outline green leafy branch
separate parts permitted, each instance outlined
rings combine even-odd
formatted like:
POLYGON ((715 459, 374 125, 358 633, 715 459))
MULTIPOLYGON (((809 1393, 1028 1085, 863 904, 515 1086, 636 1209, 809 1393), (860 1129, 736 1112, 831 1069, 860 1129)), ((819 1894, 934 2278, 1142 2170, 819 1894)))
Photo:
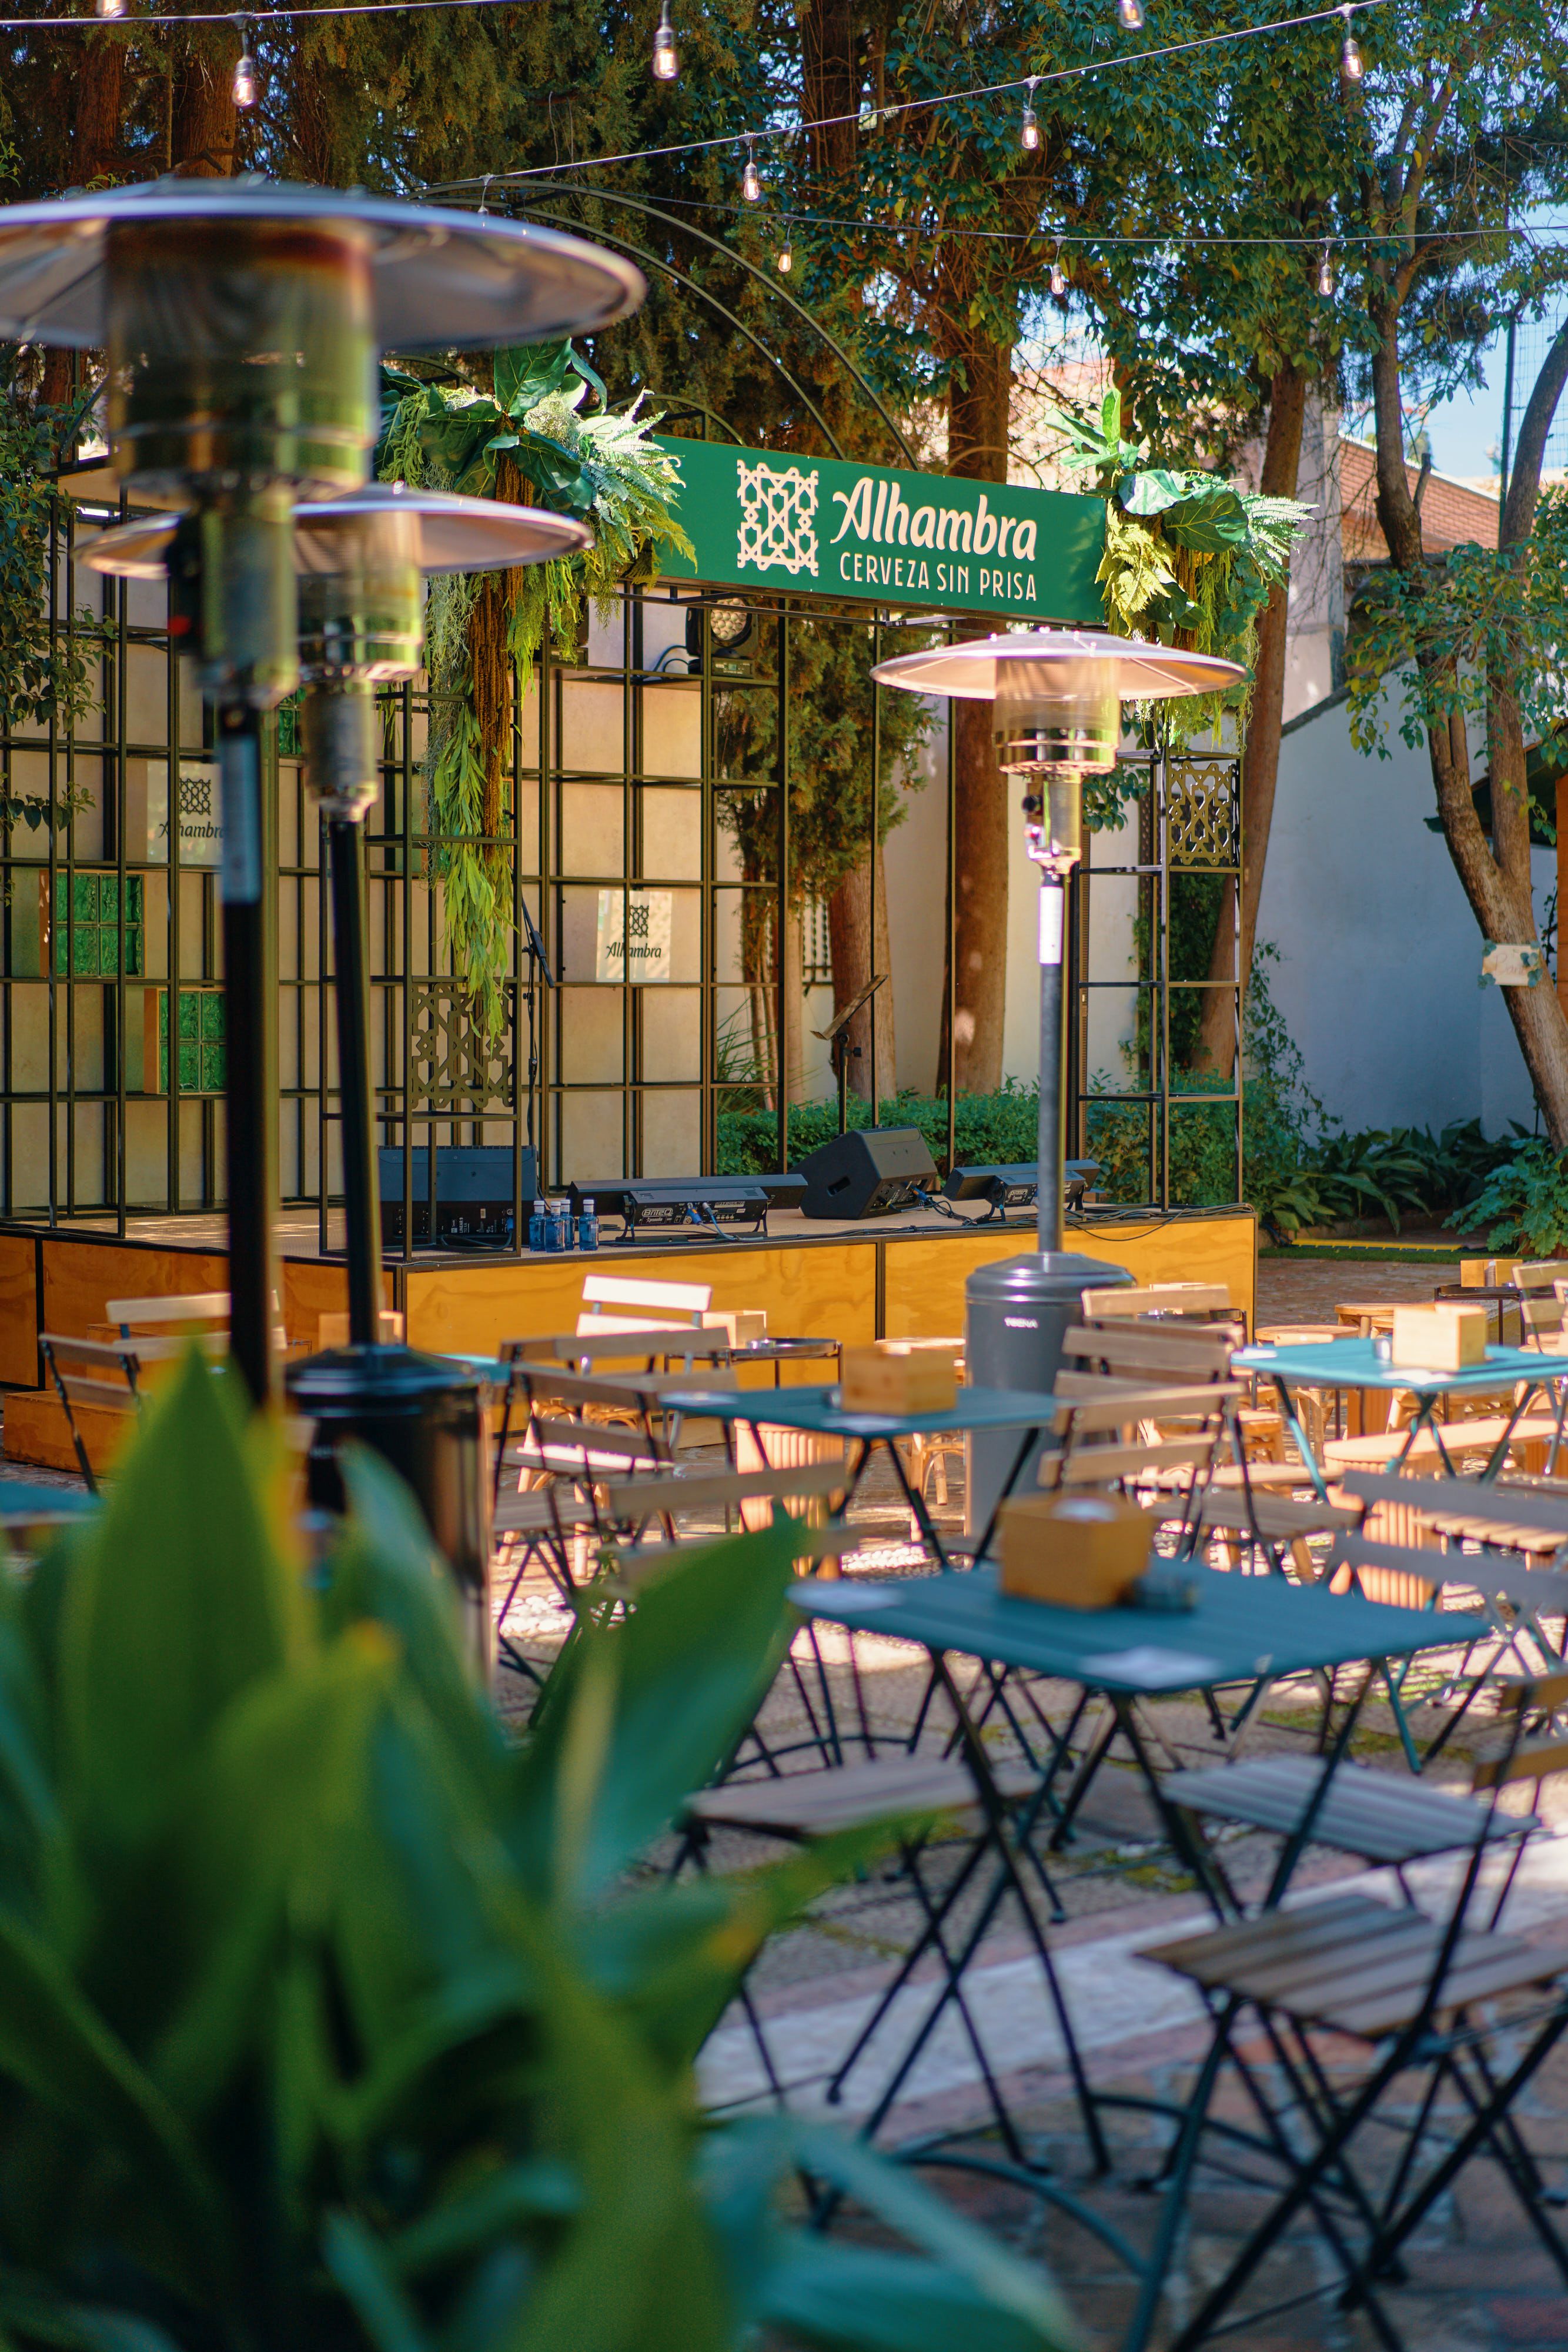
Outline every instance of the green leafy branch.
MULTIPOLYGON (((1113 631, 1236 660, 1250 670, 1256 655, 1256 624, 1273 590, 1288 580, 1291 547, 1309 509, 1297 501, 1241 491, 1209 472, 1147 466, 1148 446, 1122 438, 1120 393, 1114 388, 1106 393, 1098 421, 1060 416, 1071 452, 1064 461, 1070 471, 1092 471, 1106 504, 1106 543, 1097 579, 1103 591, 1107 622, 1113 631)), ((1223 710, 1234 710, 1244 722, 1250 680, 1223 696, 1196 698, 1170 707, 1169 717, 1186 740, 1217 724, 1223 710)))
POLYGON ((1546 734, 1563 722, 1562 670, 1568 642, 1568 494, 1555 488, 1542 497, 1531 538, 1507 551, 1464 543, 1413 578, 1392 569, 1367 583, 1361 593, 1348 663, 1351 736, 1358 750, 1387 757, 1383 684, 1396 675, 1400 691, 1397 722, 1402 740, 1421 749, 1431 732, 1485 710, 1491 681, 1505 680, 1528 737, 1546 734))
POLYGON ((444 930, 453 962, 486 1034, 501 1030, 511 925, 509 760, 513 674, 527 684, 547 633, 562 659, 576 656, 588 597, 606 620, 622 584, 656 577, 662 554, 693 552, 673 509, 680 486, 678 461, 650 440, 658 417, 641 415, 641 395, 622 411, 612 410, 601 378, 568 343, 497 353, 490 395, 464 385, 431 383, 383 368, 384 429, 377 463, 379 475, 481 497, 527 500, 590 521, 594 538, 579 554, 481 578, 455 575, 432 583, 426 635, 432 706, 425 764, 435 870, 444 881, 444 930), (580 414, 591 393, 599 413, 580 414))

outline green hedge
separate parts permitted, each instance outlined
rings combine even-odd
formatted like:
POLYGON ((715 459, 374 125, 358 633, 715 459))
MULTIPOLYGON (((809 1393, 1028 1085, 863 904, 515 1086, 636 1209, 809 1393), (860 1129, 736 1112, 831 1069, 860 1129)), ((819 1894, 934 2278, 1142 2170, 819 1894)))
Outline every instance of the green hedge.
MULTIPOLYGON (((1010 1082, 996 1094, 960 1097, 956 1108, 956 1143, 959 1164, 1034 1161, 1037 1150, 1038 1088, 1010 1082)), ((778 1120, 775 1113, 749 1110, 720 1113, 717 1122, 718 1173, 743 1174, 778 1169, 778 1120)), ((919 1128, 940 1168, 946 1159, 948 1106, 945 1097, 925 1097, 908 1093, 883 1100, 874 1121, 870 1104, 852 1096, 849 1107, 849 1125, 857 1129, 875 1125, 919 1128)), ((839 1131, 836 1099, 792 1106, 789 1117, 789 1164, 793 1167, 839 1131)))

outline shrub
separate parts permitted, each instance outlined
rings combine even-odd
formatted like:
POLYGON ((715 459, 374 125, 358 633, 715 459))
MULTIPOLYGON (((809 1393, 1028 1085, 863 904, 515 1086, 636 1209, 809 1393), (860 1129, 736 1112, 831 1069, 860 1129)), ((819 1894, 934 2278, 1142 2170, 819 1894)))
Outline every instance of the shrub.
POLYGON ((1544 1257, 1568 1247, 1568 1164, 1543 1137, 1511 1143, 1506 1156, 1493 1170, 1463 1214, 1452 1220, 1459 1233, 1472 1233, 1485 1227, 1488 1248, 1544 1257))
POLYGON ((274 1440, 193 1355, 125 1458, 103 1514, 51 1553, 29 1584, 0 1583, 0 2327, 9 2344, 105 2352, 726 2352, 757 2333, 879 2352, 945 2352, 953 2341, 1018 2352, 1080 2341, 1042 2276, 865 2149, 781 2117, 705 2130, 692 2077, 696 2053, 767 1933, 871 1849, 856 1837, 745 1877, 673 1887, 630 1868, 743 1732, 782 1654, 790 1530, 732 1538, 681 1560, 616 1624, 589 1608, 524 1749, 513 1750, 461 1671, 445 1576, 405 1489, 369 1458, 348 1466, 355 1514, 311 1574, 293 1542, 274 1440), (831 2242, 789 2224, 779 2192, 799 2170, 843 2189, 917 2252, 831 2242))

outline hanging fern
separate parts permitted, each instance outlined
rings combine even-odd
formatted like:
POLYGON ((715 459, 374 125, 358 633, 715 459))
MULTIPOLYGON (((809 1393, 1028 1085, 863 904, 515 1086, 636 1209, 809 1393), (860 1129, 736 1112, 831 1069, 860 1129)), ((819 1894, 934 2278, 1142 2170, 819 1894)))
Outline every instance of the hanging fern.
MULTIPOLYGON (((1097 425, 1061 419, 1074 449, 1068 466, 1094 471, 1097 488, 1107 500, 1104 551, 1097 579, 1103 589, 1107 622, 1113 631, 1228 658, 1251 671, 1256 657, 1258 620, 1274 588, 1288 580, 1291 547, 1309 509, 1296 501, 1239 491, 1218 475, 1147 467, 1148 447, 1122 440, 1120 394, 1113 388, 1105 396, 1097 425)), ((1225 694, 1192 698, 1161 706, 1174 737, 1186 742, 1218 725, 1225 711, 1235 713, 1239 732, 1245 728, 1251 690, 1250 677, 1225 694)))
POLYGON ((662 552, 693 552, 672 509, 681 483, 677 460, 648 439, 659 419, 640 416, 641 397, 620 414, 610 410, 601 380, 568 343, 496 355, 493 398, 464 386, 429 384, 384 368, 383 398, 389 404, 376 467, 381 477, 574 513, 593 525, 593 541, 578 555, 500 572, 444 578, 432 583, 425 631, 431 718, 424 763, 434 871, 444 882, 445 942, 478 1025, 490 1036, 505 1025, 504 978, 511 955, 510 747, 514 671, 528 691, 546 631, 563 659, 576 655, 586 598, 607 621, 622 583, 656 576, 662 552), (601 413, 578 414, 591 392, 601 413))

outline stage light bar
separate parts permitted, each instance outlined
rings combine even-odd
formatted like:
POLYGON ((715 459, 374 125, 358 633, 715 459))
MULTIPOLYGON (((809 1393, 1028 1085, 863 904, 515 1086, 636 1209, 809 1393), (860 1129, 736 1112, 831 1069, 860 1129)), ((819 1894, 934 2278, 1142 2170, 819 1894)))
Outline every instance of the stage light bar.
MULTIPOLYGON (((998 1221, 1009 1212, 1032 1207, 1038 1197, 1038 1162, 957 1165, 952 1169, 942 1189, 947 1201, 984 1200, 989 1203, 988 1216, 980 1222, 998 1221)), ((1086 1190, 1099 1171, 1099 1163, 1092 1160, 1068 1160, 1063 1168, 1065 1204, 1070 1211, 1081 1208, 1086 1190)))

